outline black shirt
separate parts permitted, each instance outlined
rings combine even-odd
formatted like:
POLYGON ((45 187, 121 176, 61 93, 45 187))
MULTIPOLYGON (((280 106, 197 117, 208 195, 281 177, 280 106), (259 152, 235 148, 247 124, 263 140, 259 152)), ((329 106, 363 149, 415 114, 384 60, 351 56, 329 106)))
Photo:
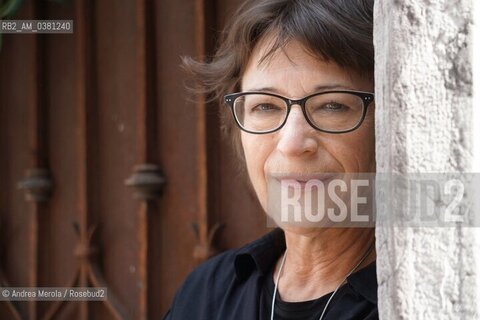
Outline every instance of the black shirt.
MULTIPOLYGON (((331 295, 331 293, 314 300, 298 302, 284 302, 277 291, 276 297, 274 320, 318 320, 321 313, 325 307, 331 295)), ((265 280, 265 284, 262 291, 260 301, 260 319, 270 319, 272 305, 271 304, 275 287, 273 280, 273 272, 274 268, 271 268, 265 280)))
MULTIPOLYGON (((165 316, 164 320, 239 320, 270 319, 271 305, 273 290, 273 266, 285 249, 285 240, 283 230, 276 229, 261 238, 239 249, 227 251, 205 262, 198 267, 189 275, 176 295, 171 308, 165 316)), ((362 319, 367 320, 378 319, 377 302, 377 287, 375 263, 373 263, 349 276, 346 284, 342 286, 333 298, 328 307, 324 320, 362 319)), ((300 319, 305 320, 318 319, 331 293, 315 300, 293 303, 283 302, 277 296, 275 306, 275 320, 284 319, 300 319)))

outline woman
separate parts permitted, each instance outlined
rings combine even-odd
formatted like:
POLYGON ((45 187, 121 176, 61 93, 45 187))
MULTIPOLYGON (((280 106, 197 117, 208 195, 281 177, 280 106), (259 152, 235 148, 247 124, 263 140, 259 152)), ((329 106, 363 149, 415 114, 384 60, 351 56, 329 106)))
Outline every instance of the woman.
POLYGON ((227 133, 233 138, 245 163, 253 187, 263 208, 281 226, 262 238, 240 249, 226 252, 211 259, 192 272, 176 295, 166 319, 378 319, 377 308, 374 242, 374 228, 350 228, 320 227, 314 224, 301 225, 279 218, 269 204, 269 197, 275 197, 271 190, 271 181, 297 183, 296 189, 304 193, 310 180, 326 181, 325 173, 340 175, 375 171, 374 135, 372 15, 373 0, 250 0, 242 6, 226 32, 226 37, 213 60, 205 65, 186 60, 187 67, 199 77, 209 94, 217 98, 224 97, 228 113, 224 120, 227 133))

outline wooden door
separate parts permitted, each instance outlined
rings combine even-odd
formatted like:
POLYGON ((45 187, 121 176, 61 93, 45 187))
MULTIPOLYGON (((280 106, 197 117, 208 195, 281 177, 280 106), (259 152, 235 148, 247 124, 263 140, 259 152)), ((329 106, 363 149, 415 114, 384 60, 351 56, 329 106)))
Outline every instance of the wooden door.
POLYGON ((74 34, 3 35, 0 56, 0 286, 32 287, 107 286, 109 300, 102 302, 0 302, 0 319, 159 319, 168 308, 175 292, 187 274, 210 254, 242 245, 266 232, 265 218, 243 174, 236 171, 235 158, 228 140, 220 138, 218 113, 223 106, 207 105, 199 98, 189 95, 184 85, 186 77, 180 66, 182 56, 204 56, 210 54, 221 29, 241 1, 179 0, 85 0, 58 1, 24 0, 13 19, 74 19, 74 34))

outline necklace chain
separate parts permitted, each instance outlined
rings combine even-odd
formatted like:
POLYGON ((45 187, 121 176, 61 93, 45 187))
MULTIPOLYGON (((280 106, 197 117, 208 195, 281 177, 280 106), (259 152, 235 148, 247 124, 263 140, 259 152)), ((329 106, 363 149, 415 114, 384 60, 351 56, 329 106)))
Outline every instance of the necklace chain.
MULTIPOLYGON (((362 264, 372 251, 375 241, 369 247, 360 260, 354 267, 346 276, 342 282, 337 286, 328 300, 318 320, 322 320, 330 303, 335 295, 339 289, 351 274, 356 271, 358 267, 362 264)), ((278 290, 278 286, 280 278, 286 258, 288 248, 286 249, 283 257, 281 263, 276 280, 272 301, 271 318, 269 319, 274 320, 274 312, 276 296, 278 290)))

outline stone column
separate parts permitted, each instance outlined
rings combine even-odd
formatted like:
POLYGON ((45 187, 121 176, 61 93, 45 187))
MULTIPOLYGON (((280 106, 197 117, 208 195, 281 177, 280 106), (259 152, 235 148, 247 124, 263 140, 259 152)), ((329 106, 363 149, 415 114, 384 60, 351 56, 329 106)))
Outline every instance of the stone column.
MULTIPOLYGON (((437 172, 464 172, 479 171, 480 157, 475 150, 480 138, 476 128, 480 127, 478 112, 474 112, 472 80, 472 42, 473 0, 376 0, 375 5, 375 17, 374 38, 376 53, 376 103, 377 173, 437 172)), ((379 310, 381 319, 480 319, 479 307, 480 303, 479 285, 480 271, 480 228, 460 227, 421 227, 411 228, 388 226, 377 220, 377 274, 379 285, 379 310)))

